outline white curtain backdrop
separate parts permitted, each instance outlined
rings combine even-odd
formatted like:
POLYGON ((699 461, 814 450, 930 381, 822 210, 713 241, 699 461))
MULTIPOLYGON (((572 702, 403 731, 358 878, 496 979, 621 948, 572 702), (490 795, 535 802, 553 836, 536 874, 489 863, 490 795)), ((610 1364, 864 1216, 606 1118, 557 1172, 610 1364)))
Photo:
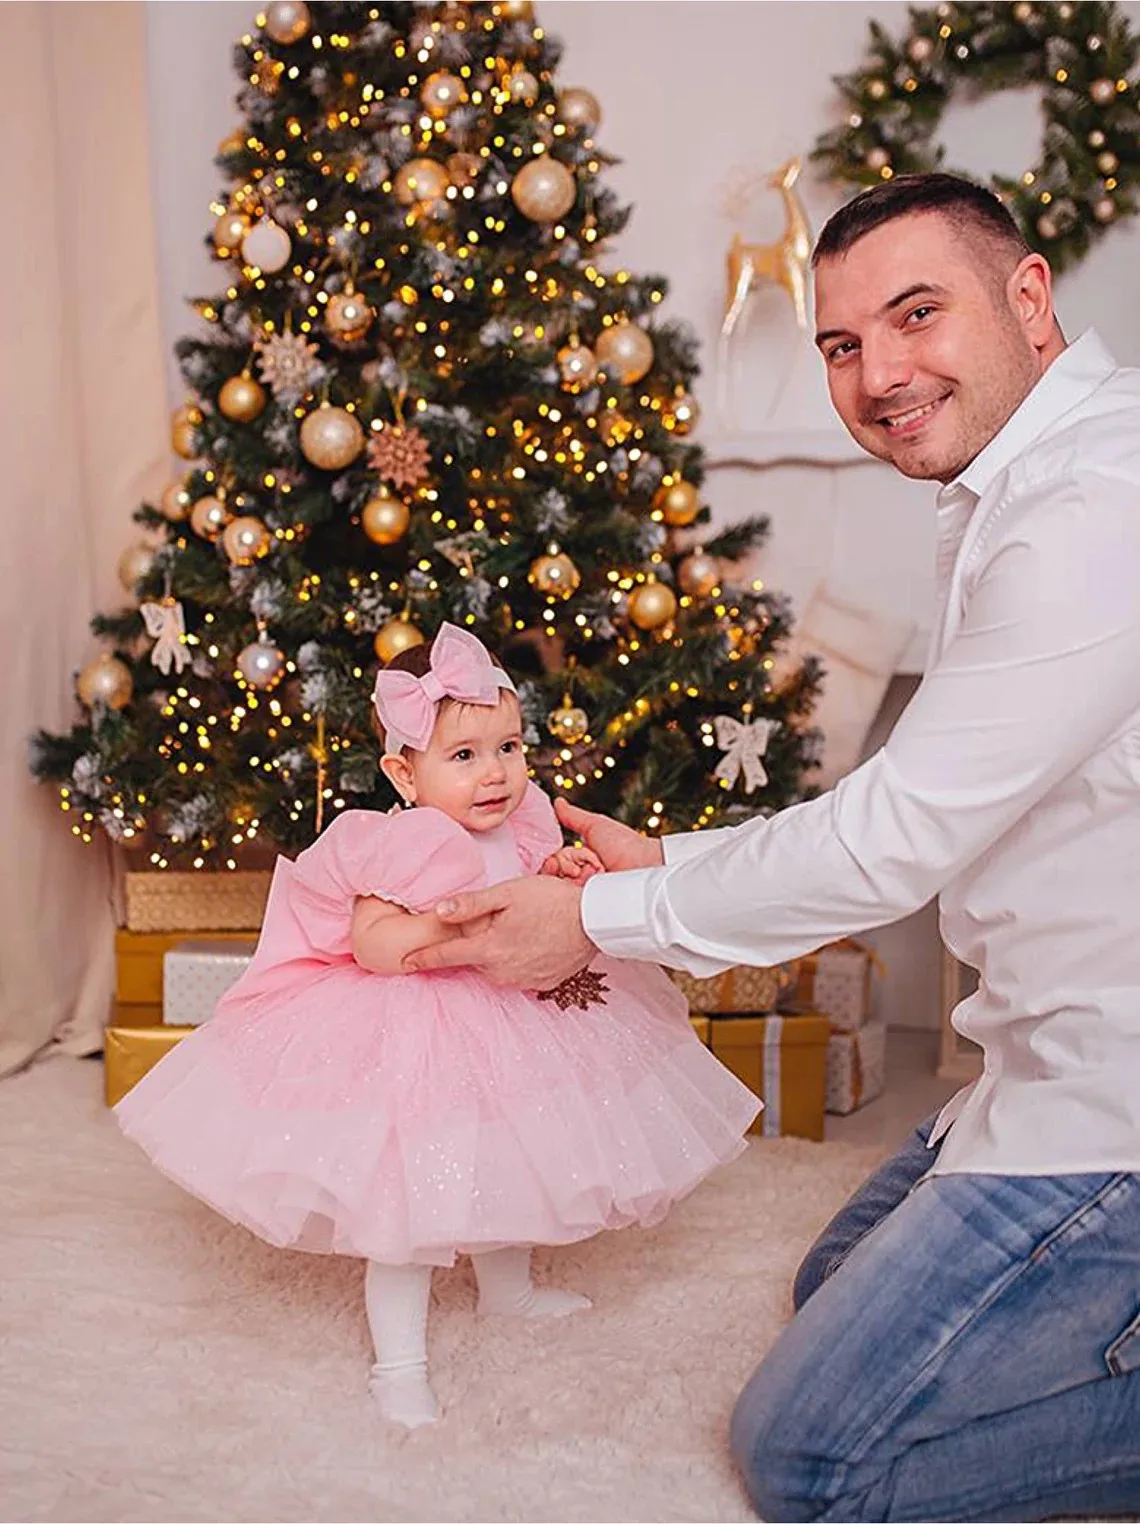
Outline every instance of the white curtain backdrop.
POLYGON ((12 1071, 54 1043, 75 1054, 98 1050, 113 984, 113 925, 108 847, 77 842, 51 788, 34 784, 27 770, 27 740, 38 725, 61 730, 75 718, 73 675, 99 648, 86 628, 92 612, 123 603, 114 568, 122 548, 138 533, 129 516, 140 499, 160 491, 169 467, 149 178, 143 5, 139 3, 9 3, 0 8, 0 33, 8 66, 0 102, 0 181, 4 188, 6 237, 0 242, 0 321, 4 358, 0 371, 0 525, 8 570, 0 583, 0 639, 5 657, 4 703, 0 712, 0 1074, 12 1071))

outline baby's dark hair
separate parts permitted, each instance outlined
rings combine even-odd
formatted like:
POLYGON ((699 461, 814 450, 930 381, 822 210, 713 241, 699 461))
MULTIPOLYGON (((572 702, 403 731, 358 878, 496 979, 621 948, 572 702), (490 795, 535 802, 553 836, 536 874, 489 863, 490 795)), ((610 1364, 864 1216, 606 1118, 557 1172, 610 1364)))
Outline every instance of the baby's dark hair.
MULTIPOLYGON (((435 640, 435 636, 402 651, 382 666, 381 671, 404 671, 417 678, 425 677, 431 669, 431 655, 435 640)), ((386 747, 386 733, 374 702, 370 706, 370 724, 383 752, 386 747)), ((457 700, 446 697, 440 702, 439 712, 457 703, 457 700)), ((501 669, 503 665, 496 655, 488 649, 488 654, 493 665, 501 669)))

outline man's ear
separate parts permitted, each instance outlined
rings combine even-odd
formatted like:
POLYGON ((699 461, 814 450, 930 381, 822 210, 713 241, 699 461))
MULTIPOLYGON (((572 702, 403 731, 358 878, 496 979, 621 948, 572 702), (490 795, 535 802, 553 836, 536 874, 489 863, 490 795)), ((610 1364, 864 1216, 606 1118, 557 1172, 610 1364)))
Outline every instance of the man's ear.
POLYGON ((407 758, 402 755, 386 755, 381 759, 380 768, 401 797, 408 803, 414 803, 416 798, 416 787, 413 769, 407 758))

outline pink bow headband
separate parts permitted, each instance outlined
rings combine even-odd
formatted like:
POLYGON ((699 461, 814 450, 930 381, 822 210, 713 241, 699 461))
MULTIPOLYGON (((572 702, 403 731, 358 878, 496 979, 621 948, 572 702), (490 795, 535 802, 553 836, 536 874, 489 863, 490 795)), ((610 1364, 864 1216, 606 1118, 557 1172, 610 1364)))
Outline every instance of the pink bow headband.
POLYGON ((447 622, 441 625, 432 646, 429 672, 421 678, 400 670, 381 670, 377 676, 372 699, 385 732, 385 755, 397 755, 405 746, 421 752, 428 747, 435 722, 438 704, 445 696, 466 703, 496 706, 501 690, 518 691, 507 673, 494 665, 484 645, 472 634, 447 622))

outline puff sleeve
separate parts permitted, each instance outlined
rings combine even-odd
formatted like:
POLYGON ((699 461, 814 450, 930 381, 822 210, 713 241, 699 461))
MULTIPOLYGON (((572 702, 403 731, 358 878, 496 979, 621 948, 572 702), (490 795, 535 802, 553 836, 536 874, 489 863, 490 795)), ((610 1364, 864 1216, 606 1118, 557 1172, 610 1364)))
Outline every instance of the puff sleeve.
POLYGON ((372 896, 391 901, 413 912, 429 909, 444 895, 481 887, 486 879, 482 858, 463 828, 441 812, 427 807, 391 815, 353 810, 338 817, 314 844, 289 865, 287 896, 290 911, 314 949, 331 956, 350 956, 352 916, 357 897, 372 896))
POLYGON ((520 857, 527 872, 536 874, 548 856, 563 846, 563 834, 549 797, 534 783, 530 781, 522 802, 510 819, 520 857))

